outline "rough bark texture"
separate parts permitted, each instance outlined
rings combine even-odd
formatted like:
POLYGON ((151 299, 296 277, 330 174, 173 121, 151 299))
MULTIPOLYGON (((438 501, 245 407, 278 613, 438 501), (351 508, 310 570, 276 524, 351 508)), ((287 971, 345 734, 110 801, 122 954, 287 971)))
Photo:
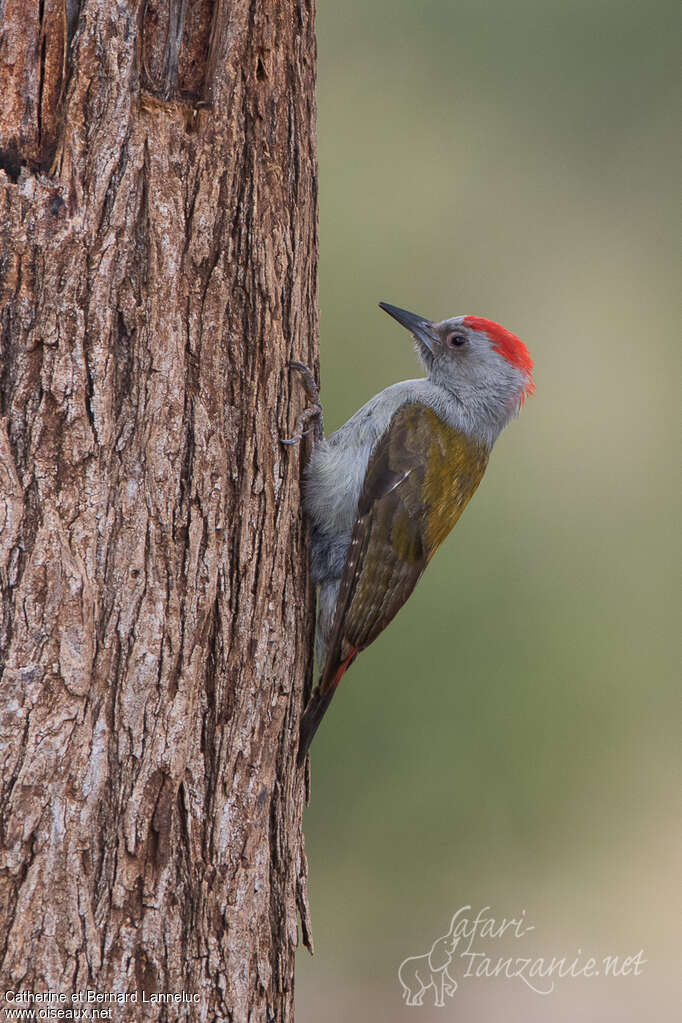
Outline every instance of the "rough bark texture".
POLYGON ((305 859, 301 834, 302 780, 295 770, 295 736, 310 666, 312 601, 299 499, 301 451, 279 447, 306 398, 285 364, 292 357, 314 365, 317 356, 314 0, 0 0, 0 590, 1 747, 0 990, 185 993, 199 996, 199 1003, 113 1006, 112 1019, 291 1020, 298 905, 305 919, 305 859))

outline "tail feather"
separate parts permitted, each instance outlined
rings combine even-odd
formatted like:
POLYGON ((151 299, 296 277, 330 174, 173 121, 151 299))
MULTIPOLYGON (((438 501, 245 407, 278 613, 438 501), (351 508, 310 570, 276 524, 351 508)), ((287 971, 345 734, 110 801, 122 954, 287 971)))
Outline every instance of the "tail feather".
POLYGON ((301 721, 299 744, 297 758, 299 766, 303 764, 317 730, 333 696, 333 689, 322 693, 318 688, 311 698, 306 708, 301 721))
POLYGON ((341 679, 357 654, 357 650, 353 649, 345 660, 339 664, 334 674, 329 677, 330 673, 326 665, 317 688, 311 697, 302 717, 297 758, 299 766, 303 764, 317 730, 341 679))

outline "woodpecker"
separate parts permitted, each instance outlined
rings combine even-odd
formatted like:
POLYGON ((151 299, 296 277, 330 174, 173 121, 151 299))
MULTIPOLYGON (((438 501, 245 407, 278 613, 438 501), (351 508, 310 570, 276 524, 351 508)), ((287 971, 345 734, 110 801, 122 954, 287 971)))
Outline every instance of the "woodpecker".
POLYGON ((297 761, 303 763, 316 731, 338 685, 357 654, 373 642, 405 603, 438 547, 453 528, 482 479, 494 441, 534 389, 531 356, 522 340, 495 322, 477 316, 459 315, 437 322, 383 302, 379 306, 412 334, 426 377, 392 384, 369 400, 342 427, 325 439, 322 435, 319 397, 311 372, 299 363, 290 364, 301 372, 312 403, 300 417, 293 437, 283 443, 295 443, 303 436, 302 425, 317 416, 316 442, 304 474, 304 507, 312 522, 312 578, 318 589, 316 652, 322 668, 319 682, 303 714, 297 761))

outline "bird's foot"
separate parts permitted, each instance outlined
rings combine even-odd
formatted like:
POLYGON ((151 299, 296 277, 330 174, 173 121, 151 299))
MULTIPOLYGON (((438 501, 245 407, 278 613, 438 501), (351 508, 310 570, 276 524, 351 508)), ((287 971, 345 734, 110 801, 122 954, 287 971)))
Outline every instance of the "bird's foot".
POLYGON ((289 368, 294 369, 300 373, 306 393, 311 400, 311 403, 320 405, 320 399, 319 390, 312 371, 303 363, 296 361, 292 361, 288 363, 289 368))
POLYGON ((305 391, 311 403, 297 416, 294 426, 294 432, 291 438, 280 438, 282 445, 294 445, 301 441, 303 437, 313 431, 315 441, 320 440, 323 434, 322 407, 320 402, 319 391, 312 372, 309 368, 300 362, 293 361, 288 364, 290 368, 300 373, 305 391), (312 420, 313 425, 304 430, 305 425, 312 420))

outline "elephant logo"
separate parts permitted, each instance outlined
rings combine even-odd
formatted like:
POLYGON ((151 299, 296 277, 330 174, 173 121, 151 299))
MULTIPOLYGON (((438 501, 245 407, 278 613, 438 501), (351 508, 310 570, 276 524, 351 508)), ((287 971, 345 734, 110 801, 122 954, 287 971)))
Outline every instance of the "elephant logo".
POLYGON ((443 1007, 445 996, 452 997, 457 989, 457 983, 450 975, 447 969, 451 962, 460 937, 455 937, 456 913, 450 923, 450 928, 448 932, 434 941, 429 952, 421 955, 408 957, 400 964, 398 975, 403 991, 403 998, 407 1006, 421 1006, 426 992, 433 986, 436 1007, 443 1007))

